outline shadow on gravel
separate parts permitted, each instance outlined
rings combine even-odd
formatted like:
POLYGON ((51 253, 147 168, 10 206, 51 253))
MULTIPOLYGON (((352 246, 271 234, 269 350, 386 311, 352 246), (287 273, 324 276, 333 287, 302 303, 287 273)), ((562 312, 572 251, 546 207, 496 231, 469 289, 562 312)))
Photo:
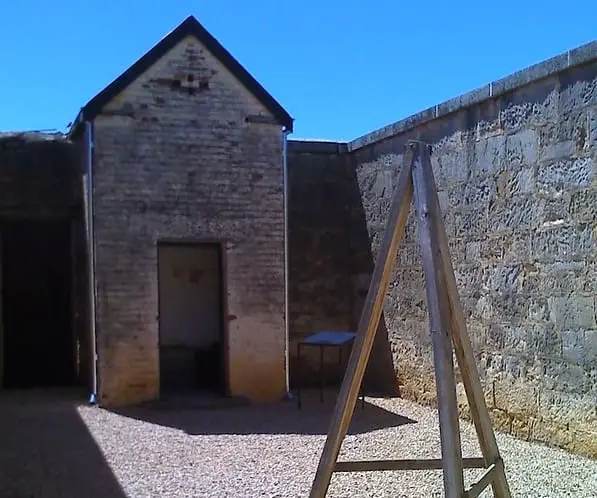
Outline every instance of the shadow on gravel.
POLYGON ((97 498, 122 498, 126 497, 98 447, 77 412, 77 406, 84 402, 85 398, 67 391, 0 391, 0 498, 42 498, 74 497, 97 498))
MULTIPOLYGON (((294 434, 327 435, 336 397, 326 393, 327 400, 321 405, 315 393, 311 392, 303 396, 303 410, 297 410, 296 401, 287 401, 271 405, 222 407, 222 405, 200 408, 193 407, 192 402, 187 409, 180 404, 174 407, 134 407, 109 410, 114 413, 153 424, 175 428, 192 435, 240 434, 294 434)), ((359 434, 381 429, 415 423, 412 419, 395 414, 377 406, 366 402, 363 410, 359 399, 348 434, 359 434)))

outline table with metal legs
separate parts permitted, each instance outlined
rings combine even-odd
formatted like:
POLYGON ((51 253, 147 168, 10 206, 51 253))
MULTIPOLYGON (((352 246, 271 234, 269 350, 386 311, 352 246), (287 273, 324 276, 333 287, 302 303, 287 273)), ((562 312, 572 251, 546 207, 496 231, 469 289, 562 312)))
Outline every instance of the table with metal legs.
MULTIPOLYGON (((341 370, 343 367, 343 349, 352 345, 357 333, 349 332, 320 331, 299 341, 297 345, 297 369, 300 373, 301 357, 301 352, 304 347, 319 347, 320 402, 323 403, 324 399, 323 394, 325 386, 324 351, 328 349, 336 348, 338 352, 338 364, 341 370)), ((301 387, 299 382, 297 386, 297 402, 299 411, 302 408, 301 387)), ((361 408, 364 409, 364 394, 362 390, 360 391, 361 403, 361 408)))

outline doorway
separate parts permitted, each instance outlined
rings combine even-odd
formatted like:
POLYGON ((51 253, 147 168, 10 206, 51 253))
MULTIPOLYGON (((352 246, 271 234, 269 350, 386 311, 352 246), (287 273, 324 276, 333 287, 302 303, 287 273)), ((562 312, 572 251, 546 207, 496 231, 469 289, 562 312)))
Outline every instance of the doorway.
POLYGON ((1 349, 2 363, 2 386, 8 388, 56 387, 72 386, 76 384, 76 352, 72 321, 71 282, 71 220, 20 221, 1 222, 0 229, 1 301, 2 309, 1 349))
POLYGON ((158 244, 159 328, 160 386, 161 394, 200 389, 223 395, 227 392, 225 352, 223 266, 221 245, 217 243, 162 243, 158 244))

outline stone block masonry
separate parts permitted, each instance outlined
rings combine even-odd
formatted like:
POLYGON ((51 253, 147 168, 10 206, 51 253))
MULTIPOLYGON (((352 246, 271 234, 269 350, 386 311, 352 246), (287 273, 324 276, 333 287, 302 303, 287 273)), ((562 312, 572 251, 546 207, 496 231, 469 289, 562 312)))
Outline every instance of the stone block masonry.
POLYGON ((77 159, 78 155, 75 147, 67 138, 60 134, 48 134, 32 132, 16 133, 0 133, 0 215, 3 219, 20 218, 69 218, 81 208, 82 196, 77 159))
MULTIPOLYGON (((374 253, 381 238, 387 214, 387 199, 373 187, 382 183, 390 193, 402 159, 401 153, 407 139, 421 136, 433 144, 433 162, 459 286, 480 371, 496 426, 521 437, 553 444, 597 457, 597 357, 595 348, 597 291, 595 287, 597 221, 594 213, 597 190, 597 149, 592 139, 594 114, 597 107, 597 62, 592 61, 543 75, 505 93, 459 109, 368 146, 352 146, 374 253)), ((403 392, 422 402, 435 402, 431 352, 416 234, 409 228, 394 283, 386 304, 386 314, 403 392)), ((461 389, 463 416, 467 411, 464 393, 461 389)))
MULTIPOLYGON (((318 370, 319 354, 315 349, 307 348, 302 352, 301 372, 296 369, 297 341, 319 330, 350 330, 351 274, 349 269, 348 224, 348 211, 352 171, 345 155, 334 144, 288 141, 289 166, 289 313, 291 328, 290 353, 294 384, 319 381, 318 370)), ((324 358, 330 381, 338 380, 337 360, 335 355, 326 354, 324 358)))
MULTIPOLYGON (((346 147, 334 143, 292 140, 288 144, 289 184, 289 283, 291 379, 294 385, 319 383, 319 353, 317 348, 306 348, 302 351, 300 365, 296 363, 297 341, 320 330, 337 331, 356 330, 373 265, 359 186, 352 161, 346 153, 346 147)), ((393 395, 396 391, 395 374, 385 328, 381 326, 365 376, 365 386, 371 390, 393 395)), ((343 372, 335 352, 328 351, 324 356, 326 382, 337 383, 341 381, 343 372)), ((348 361, 348 354, 344 351, 344 362, 348 361)))
MULTIPOLYGON (((358 262, 376 257, 385 230, 389 205, 402 163, 404 147, 409 139, 421 138, 433 144, 432 162, 461 297, 487 401, 496 427, 523 438, 555 445, 597 458, 597 118, 597 43, 593 43, 513 75, 338 147, 348 149, 344 156, 354 170, 360 196, 348 210, 361 210, 368 237, 367 252, 351 250, 349 267, 355 277, 364 270, 358 262)), ((435 404, 436 400, 423 274, 412 212, 384 308, 387 334, 402 395, 423 403, 435 404)), ((462 417, 469 416, 463 385, 458 386, 462 417)), ((351 224, 349 230, 361 230, 360 226, 351 224)))
POLYGON ((258 401, 280 399, 285 391, 284 356, 284 220, 283 197, 283 143, 281 126, 264 123, 248 123, 245 117, 257 114, 268 116, 268 111, 193 37, 187 37, 166 54, 104 109, 93 123, 95 142, 95 207, 96 267, 98 294, 97 327, 99 358, 100 400, 109 405, 130 404, 156 398, 159 388, 157 242, 164 239, 213 240, 225 242, 225 284, 227 288, 228 378, 230 393, 258 401), (176 75, 191 73, 204 83, 196 92, 172 87, 170 82, 176 75))

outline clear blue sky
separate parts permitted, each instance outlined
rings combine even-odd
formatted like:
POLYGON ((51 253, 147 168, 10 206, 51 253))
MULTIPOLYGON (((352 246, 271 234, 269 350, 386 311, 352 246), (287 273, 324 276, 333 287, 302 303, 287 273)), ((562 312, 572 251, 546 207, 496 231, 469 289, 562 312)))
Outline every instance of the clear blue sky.
POLYGON ((275 0, 196 1, 76 0, 18 2, 3 0, 0 17, 0 130, 64 129, 82 106, 188 15, 192 14, 230 51, 295 118, 295 137, 349 140, 540 61, 597 38, 597 0, 558 1, 554 0, 451 1, 345 0, 302 0, 298 2, 275 0))

